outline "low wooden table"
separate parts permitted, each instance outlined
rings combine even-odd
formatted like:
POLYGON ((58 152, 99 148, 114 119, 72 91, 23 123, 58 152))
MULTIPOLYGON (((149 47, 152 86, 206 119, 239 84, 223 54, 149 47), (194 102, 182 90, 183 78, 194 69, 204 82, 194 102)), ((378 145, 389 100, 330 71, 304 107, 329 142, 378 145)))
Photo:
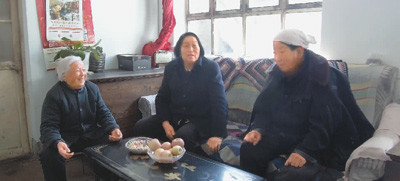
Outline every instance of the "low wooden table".
POLYGON ((238 180, 242 181, 247 180, 264 180, 261 177, 228 165, 206 158, 197 155, 193 153, 187 152, 185 154, 181 159, 174 163, 170 164, 160 164, 149 158, 148 155, 132 155, 129 150, 125 148, 125 143, 131 138, 127 138, 120 141, 121 142, 90 147, 85 149, 84 153, 95 162, 111 172, 123 180, 202 180, 213 180, 217 181, 222 180, 238 180))

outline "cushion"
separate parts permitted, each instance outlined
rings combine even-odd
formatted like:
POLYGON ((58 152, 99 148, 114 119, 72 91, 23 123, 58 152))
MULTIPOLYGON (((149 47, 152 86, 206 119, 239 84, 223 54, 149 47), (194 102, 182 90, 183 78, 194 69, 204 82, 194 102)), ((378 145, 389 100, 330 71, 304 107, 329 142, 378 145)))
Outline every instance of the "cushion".
POLYGON ((235 59, 223 57, 219 57, 213 60, 215 61, 219 64, 222 76, 223 82, 224 82, 225 90, 226 91, 230 88, 231 82, 238 74, 240 70, 244 64, 244 60, 241 58, 235 59))
POLYGON ((263 86, 266 81, 267 73, 268 68, 275 62, 271 59, 256 59, 258 60, 253 60, 246 62, 246 63, 240 71, 241 74, 252 82, 255 87, 260 91, 262 90, 263 86))
POLYGON ((260 92, 249 79, 241 75, 239 75, 232 83, 231 88, 226 93, 226 97, 228 105, 228 120, 240 123, 249 124, 249 122, 254 103, 257 97, 260 92))
POLYGON ((157 94, 153 94, 155 95, 141 96, 138 102, 138 108, 142 114, 142 118, 148 117, 152 115, 155 115, 156 113, 155 103, 155 99, 157 94))
POLYGON ((343 73, 348 77, 348 68, 347 63, 342 61, 343 60, 328 60, 328 64, 332 67, 333 67, 337 69, 343 73))
POLYGON ((356 100, 358 105, 361 109, 367 118, 371 123, 375 129, 378 127, 382 114, 384 107, 389 103, 393 101, 394 97, 394 92, 396 89, 395 85, 398 72, 398 68, 390 66, 382 65, 364 65, 352 64, 348 66, 351 70, 349 73, 349 79, 352 92, 356 100))

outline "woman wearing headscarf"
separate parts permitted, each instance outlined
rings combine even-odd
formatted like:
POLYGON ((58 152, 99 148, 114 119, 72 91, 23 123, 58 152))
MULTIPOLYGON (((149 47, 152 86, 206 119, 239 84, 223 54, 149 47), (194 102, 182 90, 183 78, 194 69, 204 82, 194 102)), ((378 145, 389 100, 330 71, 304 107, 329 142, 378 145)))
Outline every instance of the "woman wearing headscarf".
POLYGON ((287 155, 284 166, 272 174, 267 174, 268 180, 335 180, 343 175, 338 171, 343 171, 346 162, 353 150, 372 135, 373 131, 372 125, 366 120, 360 109, 356 106, 355 101, 351 93, 347 79, 337 71, 330 68, 325 58, 307 49, 309 43, 315 43, 314 37, 306 36, 301 30, 289 29, 281 32, 274 38, 273 45, 275 64, 269 69, 267 81, 262 91, 255 102, 251 119, 251 124, 241 147, 240 165, 244 170, 266 177, 267 163, 281 155, 287 155), (357 125, 362 125, 368 128, 361 133, 357 125), (342 101, 341 99, 346 97, 350 100, 342 101), (347 111, 350 106, 353 112, 347 111))
POLYGON ((43 145, 43 149, 39 154, 45 180, 66 180, 66 174, 65 161, 73 156, 74 152, 78 152, 89 146, 106 143, 109 141, 117 141, 122 138, 122 134, 114 118, 109 110, 104 103, 98 87, 93 83, 86 80, 87 73, 80 57, 73 56, 69 56, 59 61, 56 68, 59 80, 48 92, 45 98, 42 108, 40 131, 40 139, 43 145))
POLYGON ((180 36, 174 50, 175 59, 165 66, 163 81, 156 97, 156 115, 140 120, 135 124, 134 133, 135 136, 146 136, 160 139, 163 141, 171 140, 175 138, 181 138, 185 141, 185 149, 196 152, 201 151, 201 145, 207 145, 214 153, 219 149, 223 138, 227 136, 226 126, 227 122, 227 105, 221 73, 217 63, 204 57, 204 50, 200 41, 196 34, 188 32, 180 36))

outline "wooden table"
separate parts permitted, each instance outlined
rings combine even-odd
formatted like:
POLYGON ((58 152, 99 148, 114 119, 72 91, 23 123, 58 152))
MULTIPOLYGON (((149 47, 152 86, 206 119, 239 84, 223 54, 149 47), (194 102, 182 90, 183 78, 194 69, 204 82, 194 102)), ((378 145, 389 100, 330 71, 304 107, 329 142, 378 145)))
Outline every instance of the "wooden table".
MULTIPOLYGON (((217 181, 224 180, 234 181, 236 180, 240 181, 249 180, 264 180, 261 177, 228 165, 206 158, 197 155, 189 152, 186 152, 182 158, 176 162, 171 164, 160 164, 151 159, 146 155, 132 155, 129 150, 125 148, 125 144, 130 138, 124 139, 117 143, 113 143, 106 145, 93 146, 85 149, 84 153, 97 164, 100 165, 118 177, 124 180, 182 180, 180 181, 189 180, 189 181, 196 180, 213 180, 217 181)), ((95 173, 97 175, 96 170, 95 173)))

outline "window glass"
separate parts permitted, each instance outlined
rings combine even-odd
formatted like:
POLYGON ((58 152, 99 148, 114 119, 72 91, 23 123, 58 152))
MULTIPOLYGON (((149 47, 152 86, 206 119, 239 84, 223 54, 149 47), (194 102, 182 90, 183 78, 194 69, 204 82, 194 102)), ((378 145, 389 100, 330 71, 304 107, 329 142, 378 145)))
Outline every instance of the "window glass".
POLYGON ((273 58, 273 50, 272 46, 273 42, 273 37, 281 31, 281 26, 280 15, 274 15, 252 16, 247 18, 246 35, 246 56, 254 58, 273 58))
POLYGON ((10 1, 8 0, 0 0, 0 20, 10 20, 10 1))
POLYGON ((322 2, 322 0, 288 0, 289 2, 289 4, 303 3, 314 2, 322 2))
POLYGON ((189 12, 192 13, 196 13, 209 12, 209 5, 208 1, 191 0, 189 0, 189 12))
POLYGON ((218 11, 229 10, 236 9, 240 9, 240 0, 216 0, 216 10, 218 11))
POLYGON ((249 0, 249 6, 250 8, 257 7, 271 6, 275 6, 279 5, 279 0, 249 0))
POLYGON ((9 61, 13 60, 13 54, 12 56, 13 50, 12 45, 13 47, 12 36, 12 32, 11 23, 0 23, 0 62, 3 61, 9 61))
POLYGON ((314 36, 317 42, 316 44, 310 44, 308 48, 312 50, 317 53, 321 52, 320 51, 321 33, 321 12, 309 12, 307 13, 297 13, 287 14, 286 16, 285 27, 286 29, 293 28, 299 29, 303 31, 306 35, 307 34, 314 36))
POLYGON ((243 54, 243 48, 242 18, 240 17, 237 17, 233 18, 225 18, 215 19, 214 24, 215 25, 214 36, 215 54, 218 55, 225 55, 242 56, 243 54))
POLYGON ((189 21, 188 24, 188 31, 191 32, 195 33, 199 38, 204 49, 206 55, 211 54, 211 21, 209 20, 198 20, 194 21, 189 21))

